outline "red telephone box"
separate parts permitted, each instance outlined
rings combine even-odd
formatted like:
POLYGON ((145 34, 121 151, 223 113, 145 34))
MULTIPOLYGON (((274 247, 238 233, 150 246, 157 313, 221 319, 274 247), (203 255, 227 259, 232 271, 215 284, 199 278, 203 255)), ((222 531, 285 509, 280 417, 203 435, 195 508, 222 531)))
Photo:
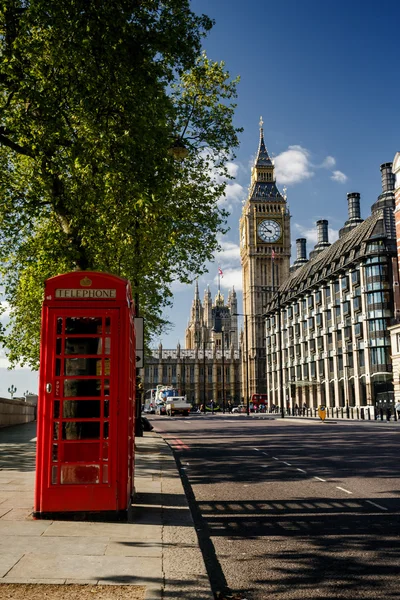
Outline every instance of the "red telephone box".
POLYGON ((129 281, 119 277, 102 273, 80 271, 53 277, 46 281, 42 317, 40 372, 39 383, 35 516, 42 517, 47 514, 71 512, 119 512, 128 510, 133 490, 136 370, 134 312, 129 281))

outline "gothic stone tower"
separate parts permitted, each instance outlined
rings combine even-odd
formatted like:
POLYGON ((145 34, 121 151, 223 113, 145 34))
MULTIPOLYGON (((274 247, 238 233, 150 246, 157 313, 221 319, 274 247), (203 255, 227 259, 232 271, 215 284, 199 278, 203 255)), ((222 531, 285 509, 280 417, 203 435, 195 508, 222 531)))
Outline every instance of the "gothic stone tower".
POLYGON ((247 317, 247 326, 248 348, 246 348, 246 335, 242 336, 242 395, 246 400, 246 383, 248 379, 249 397, 254 393, 266 393, 266 351, 263 314, 267 303, 272 297, 276 289, 289 275, 289 268, 291 248, 290 233, 290 217, 285 195, 281 194, 276 185, 273 161, 270 158, 264 141, 263 122, 261 118, 260 123, 260 141, 257 156, 251 174, 251 180, 248 197, 244 204, 240 221, 240 250, 243 286, 243 312, 247 317))

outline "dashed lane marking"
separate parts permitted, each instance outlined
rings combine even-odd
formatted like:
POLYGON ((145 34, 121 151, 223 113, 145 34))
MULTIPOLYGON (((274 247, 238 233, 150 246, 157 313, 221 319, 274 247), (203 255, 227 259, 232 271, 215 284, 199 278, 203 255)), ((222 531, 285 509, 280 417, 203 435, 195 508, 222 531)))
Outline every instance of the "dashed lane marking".
POLYGON ((301 472, 305 473, 307 472, 303 469, 299 468, 296 469, 301 472))
POLYGON ((320 481, 325 482, 326 482, 326 480, 316 476, 314 478, 320 481))
POLYGON ((382 510, 383 510, 387 511, 388 509, 389 508, 380 505, 372 501, 368 500, 366 500, 366 502, 382 510))
POLYGON ((336 488, 348 494, 352 494, 353 492, 350 491, 343 488, 339 486, 336 486, 336 488))
POLYGON ((285 462, 287 461, 282 461, 285 465, 290 466, 291 466, 291 463, 285 462))
POLYGON ((277 461, 280 460, 276 457, 271 457, 275 460, 277 461))

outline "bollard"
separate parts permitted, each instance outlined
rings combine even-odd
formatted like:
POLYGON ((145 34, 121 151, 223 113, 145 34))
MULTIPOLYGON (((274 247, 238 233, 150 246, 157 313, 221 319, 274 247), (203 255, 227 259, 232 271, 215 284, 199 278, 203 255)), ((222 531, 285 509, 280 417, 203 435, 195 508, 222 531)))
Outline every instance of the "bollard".
POLYGON ((365 417, 364 413, 364 409, 362 406, 361 408, 361 419, 363 419, 364 421, 365 417))
POLYGON ((350 410, 348 405, 346 408, 346 415, 349 420, 350 417, 350 410))
POLYGON ((351 418, 354 419, 354 410, 352 406, 350 410, 351 414, 351 418))
POLYGON ((368 416, 368 420, 371 420, 370 408, 368 406, 367 410, 368 416))
POLYGON ((356 411, 356 413, 357 417, 355 418, 359 419, 360 417, 359 413, 359 409, 357 406, 356 411))

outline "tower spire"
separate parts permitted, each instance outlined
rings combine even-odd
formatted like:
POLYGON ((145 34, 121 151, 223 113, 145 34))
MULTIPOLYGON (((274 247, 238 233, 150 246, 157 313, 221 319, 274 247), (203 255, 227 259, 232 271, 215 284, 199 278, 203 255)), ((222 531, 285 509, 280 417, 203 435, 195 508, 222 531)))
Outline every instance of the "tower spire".
POLYGON ((259 123, 260 129, 260 140, 257 158, 255 164, 256 167, 272 166, 272 162, 269 156, 268 151, 265 144, 264 137, 264 132, 263 125, 264 123, 261 115, 259 123))

